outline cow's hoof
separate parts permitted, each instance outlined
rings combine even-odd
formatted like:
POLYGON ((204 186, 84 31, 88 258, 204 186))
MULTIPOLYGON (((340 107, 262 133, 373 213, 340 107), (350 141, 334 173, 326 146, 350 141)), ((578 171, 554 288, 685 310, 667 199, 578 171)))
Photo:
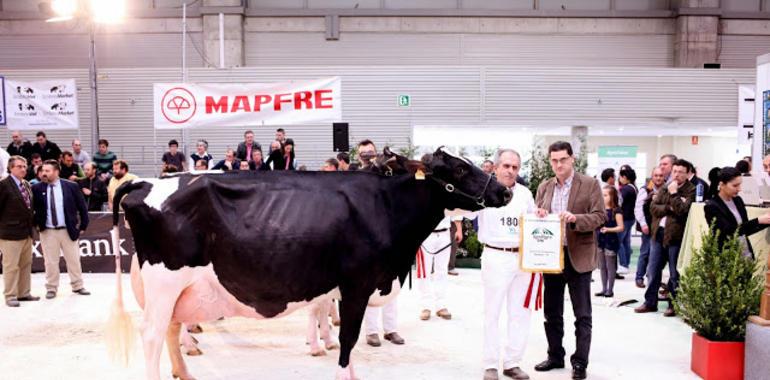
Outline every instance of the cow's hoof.
POLYGON ((360 378, 356 377, 355 376, 350 369, 345 369, 339 368, 337 374, 335 378, 335 380, 361 380, 360 378))
POLYGON ((189 337, 192 339, 193 343, 197 345, 199 342, 195 337, 191 336, 189 337))
POLYGON ((328 342, 330 343, 326 343, 325 346, 326 350, 335 350, 340 348, 340 347, 339 343, 335 342, 328 342))
MULTIPOLYGON (((199 324, 195 324, 193 325, 188 327, 188 332, 194 334, 199 334, 203 332, 203 331, 200 325, 199 324)), ((197 341, 196 342, 197 344, 197 341)))
POLYGON ((326 356, 326 351, 320 348, 316 350, 311 350, 310 354, 314 357, 326 356))
POLYGON ((188 373, 180 374, 171 373, 174 379, 187 380, 195 380, 195 378, 188 373))
POLYGON ((333 319, 332 322, 333 326, 335 326, 339 327, 341 324, 341 323, 340 319, 333 319))
POLYGON ((202 351, 198 348, 193 348, 195 349, 189 350, 186 354, 189 356, 199 356, 203 355, 202 351))

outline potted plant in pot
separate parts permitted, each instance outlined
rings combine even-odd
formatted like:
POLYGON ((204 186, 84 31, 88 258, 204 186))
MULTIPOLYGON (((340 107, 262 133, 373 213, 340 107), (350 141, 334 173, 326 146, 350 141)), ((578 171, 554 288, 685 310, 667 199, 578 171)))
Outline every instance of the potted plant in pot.
POLYGON ((744 359, 744 344, 747 318, 758 311, 760 294, 763 288, 763 281, 756 268, 757 263, 742 256, 742 246, 736 235, 726 241, 720 250, 718 244, 718 231, 714 231, 713 226, 710 233, 704 235, 702 247, 694 253, 693 260, 681 276, 680 287, 674 305, 677 312, 689 326, 695 330, 692 337, 691 369, 703 379, 736 380, 743 379, 744 359))

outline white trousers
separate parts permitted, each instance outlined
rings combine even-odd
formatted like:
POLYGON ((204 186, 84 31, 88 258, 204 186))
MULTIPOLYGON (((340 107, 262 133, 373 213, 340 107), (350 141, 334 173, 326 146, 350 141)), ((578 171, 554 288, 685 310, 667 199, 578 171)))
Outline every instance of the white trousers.
MULTIPOLYGON (((483 365, 485 369, 498 369, 500 357, 499 336, 499 322, 503 304, 507 307, 506 330, 503 358, 503 369, 520 366, 527 342, 530 327, 531 309, 524 308, 524 304, 531 277, 531 273, 519 271, 519 254, 491 249, 485 247, 482 256, 482 278, 484 293, 484 334, 483 365)), ((534 303, 529 306, 534 307, 534 303)))
POLYGON ((422 309, 432 310, 439 310, 447 308, 445 297, 446 293, 448 273, 448 267, 450 259, 451 247, 450 233, 447 231, 436 233, 431 233, 422 245, 424 254, 426 277, 415 280, 420 295, 422 309), (428 252, 437 252, 443 248, 446 248, 438 254, 431 254, 428 252))
POLYGON ((397 296, 381 307, 367 307, 364 318, 366 335, 379 334, 379 321, 380 313, 382 316, 382 325, 385 334, 396 332, 397 328, 397 302, 398 298, 397 296))

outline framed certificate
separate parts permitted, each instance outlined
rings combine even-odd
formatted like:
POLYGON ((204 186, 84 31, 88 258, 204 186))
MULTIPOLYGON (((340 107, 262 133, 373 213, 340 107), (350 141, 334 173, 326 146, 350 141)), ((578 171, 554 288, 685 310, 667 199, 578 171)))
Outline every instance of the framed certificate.
POLYGON ((561 273, 564 268, 564 258, 562 228, 562 224, 558 215, 552 214, 540 219, 534 214, 527 214, 521 217, 520 227, 521 229, 520 240, 520 267, 522 271, 528 272, 561 273))

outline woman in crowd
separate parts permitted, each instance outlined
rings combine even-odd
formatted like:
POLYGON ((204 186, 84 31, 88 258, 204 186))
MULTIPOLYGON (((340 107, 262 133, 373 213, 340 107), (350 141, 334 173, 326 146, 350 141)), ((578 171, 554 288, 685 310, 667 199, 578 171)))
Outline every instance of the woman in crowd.
POLYGON ((707 201, 705 205, 705 215, 709 224, 713 223, 718 234, 718 242, 720 249, 726 240, 737 231, 740 240, 746 257, 754 258, 753 249, 747 237, 766 228, 770 225, 770 210, 758 218, 749 220, 744 202, 739 195, 743 178, 740 170, 733 167, 725 167, 720 170, 718 178, 718 193, 716 197, 707 201))
POLYGON ((196 164, 201 160, 205 162, 208 169, 210 169, 214 166, 213 157, 207 152, 208 144, 206 140, 197 140, 196 147, 196 152, 192 153, 188 162, 188 167, 196 167, 196 164))
POLYGON ((600 271, 602 286, 602 291, 594 295, 600 297, 614 297, 614 288, 615 276, 617 269, 618 259, 617 254, 621 245, 619 234, 624 232, 623 213, 619 205, 618 192, 615 187, 606 184, 602 190, 607 218, 607 223, 597 231, 598 252, 600 264, 600 271))

